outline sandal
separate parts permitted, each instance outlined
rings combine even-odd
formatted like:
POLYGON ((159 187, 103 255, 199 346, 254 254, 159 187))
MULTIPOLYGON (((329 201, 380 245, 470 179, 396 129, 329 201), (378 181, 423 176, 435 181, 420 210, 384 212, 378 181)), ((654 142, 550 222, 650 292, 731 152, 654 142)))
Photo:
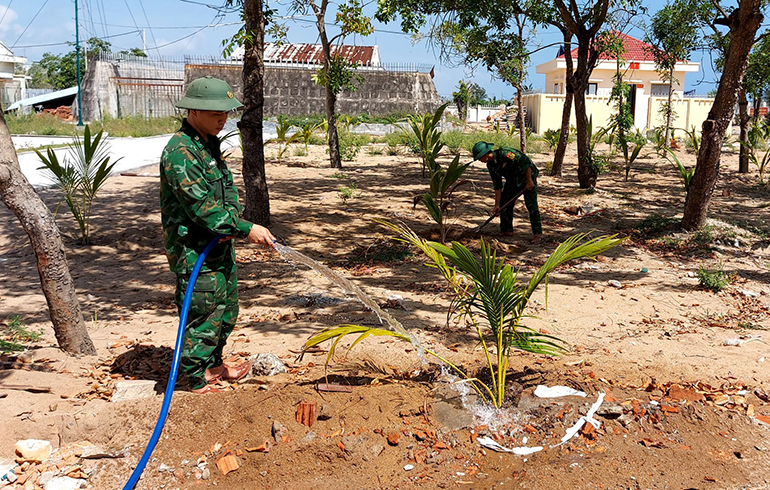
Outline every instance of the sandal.
POLYGON ((251 370, 252 365, 248 360, 236 366, 231 368, 227 366, 223 371, 221 375, 221 379, 229 382, 238 381, 245 377, 251 370), (231 376, 228 375, 228 369, 234 369, 235 373, 231 376))
POLYGON ((203 387, 198 389, 190 389, 190 392, 196 394, 200 394, 217 393, 223 391, 211 384, 208 384, 203 387))

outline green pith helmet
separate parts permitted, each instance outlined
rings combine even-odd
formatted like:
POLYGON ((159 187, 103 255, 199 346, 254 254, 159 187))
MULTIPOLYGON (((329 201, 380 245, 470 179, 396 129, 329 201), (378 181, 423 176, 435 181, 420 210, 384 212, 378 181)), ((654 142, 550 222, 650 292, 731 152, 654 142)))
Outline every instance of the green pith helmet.
POLYGON ((491 151, 494 145, 490 143, 482 141, 479 141, 473 146, 472 151, 474 161, 479 159, 491 151))
POLYGON ((188 87, 185 96, 176 103, 176 108, 187 109, 228 112, 243 106, 243 104, 235 98, 230 86, 224 81, 210 76, 206 76, 192 81, 188 87))

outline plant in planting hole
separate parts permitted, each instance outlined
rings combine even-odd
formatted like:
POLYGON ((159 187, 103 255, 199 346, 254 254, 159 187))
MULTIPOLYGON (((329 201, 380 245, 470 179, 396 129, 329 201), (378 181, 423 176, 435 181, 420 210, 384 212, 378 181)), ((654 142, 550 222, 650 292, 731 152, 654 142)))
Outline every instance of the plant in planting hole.
MULTIPOLYGON (((400 235, 401 239, 422 250, 429 258, 431 266, 437 269, 452 287, 454 298, 449 313, 463 317, 475 330, 484 349, 490 381, 486 383, 464 372, 448 360, 431 350, 425 349, 426 353, 442 361, 462 376, 482 398, 499 408, 505 398, 506 377, 509 357, 512 349, 547 355, 556 355, 565 351, 564 342, 552 335, 544 334, 522 324, 524 309, 534 291, 556 267, 570 260, 595 256, 621 243, 624 239, 613 236, 603 236, 591 239, 585 234, 578 234, 562 242, 526 285, 518 280, 518 272, 508 265, 481 239, 481 256, 477 258, 462 244, 454 242, 449 246, 424 240, 407 227, 382 220, 374 220, 400 235)), ((309 338, 304 345, 305 350, 329 340, 333 341, 327 357, 327 363, 331 360, 341 339, 349 335, 358 335, 350 348, 370 336, 389 336, 410 342, 408 337, 388 329, 347 324, 327 328, 309 338)))

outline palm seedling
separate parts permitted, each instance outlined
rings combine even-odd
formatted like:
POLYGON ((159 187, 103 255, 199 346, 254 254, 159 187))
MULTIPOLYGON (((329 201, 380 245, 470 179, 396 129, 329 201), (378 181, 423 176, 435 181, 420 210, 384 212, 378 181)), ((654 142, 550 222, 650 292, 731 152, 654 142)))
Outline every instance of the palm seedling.
POLYGON ((407 120, 409 126, 417 140, 419 149, 422 159, 422 177, 425 177, 427 171, 433 169, 436 157, 444 146, 444 144, 441 140, 442 133, 438 127, 447 104, 444 104, 437 109, 434 114, 414 115, 410 115, 407 120))
POLYGON ((299 133, 296 132, 290 136, 288 134, 292 126, 289 120, 283 115, 278 115, 278 122, 276 126, 277 137, 265 142, 265 144, 276 143, 278 144, 278 150, 277 155, 278 163, 280 163, 283 156, 288 149, 288 146, 293 142, 299 138, 299 133))
POLYGON ((446 220, 447 216, 447 211, 451 204, 452 193, 460 186, 470 182, 467 180, 460 180, 460 178, 472 162, 464 164, 459 163, 459 155, 456 156, 446 169, 442 168, 439 163, 434 161, 431 169, 431 174, 430 191, 415 198, 416 203, 419 200, 425 204, 432 219, 439 225, 440 239, 443 244, 445 242, 448 229, 446 220))
POLYGON ((679 159, 675 153, 669 147, 666 150, 671 159, 672 162, 678 171, 683 181, 684 187, 685 192, 688 192, 690 184, 695 173, 695 167, 689 169, 684 166, 679 159))
POLYGON ((72 144, 68 145, 69 149, 67 158, 60 162, 56 154, 51 148, 47 148, 47 156, 35 149, 44 166, 39 168, 47 170, 49 179, 53 184, 55 188, 62 192, 64 200, 78 223, 83 244, 90 244, 90 226, 92 207, 97 194, 106 181, 114 167, 120 159, 110 163, 109 147, 103 138, 103 130, 100 130, 92 139, 90 127, 86 124, 82 140, 76 136, 72 144))
MULTIPOLYGON (((463 244, 454 242, 449 246, 424 240, 407 227, 380 220, 375 220, 400 235, 401 239, 422 250, 430 260, 429 265, 439 270, 452 289, 454 296, 450 313, 464 318, 475 331, 484 350, 489 381, 483 381, 464 372, 448 360, 430 349, 425 349, 426 353, 437 358, 455 370, 484 399, 496 407, 501 407, 504 400, 509 356, 513 349, 547 355, 555 355, 565 351, 564 342, 556 337, 539 332, 523 324, 524 310, 532 294, 555 268, 570 260, 597 255, 621 243, 624 239, 604 236, 590 239, 584 234, 575 235, 558 246, 545 263, 526 284, 519 281, 517 272, 494 252, 482 239, 480 258, 475 257, 463 244)), ((329 340, 332 344, 327 357, 327 363, 331 360, 341 339, 349 335, 358 336, 350 348, 370 336, 388 336, 407 341, 411 340, 401 333, 381 328, 356 325, 340 325, 323 330, 312 336, 303 347, 308 349, 329 340)))

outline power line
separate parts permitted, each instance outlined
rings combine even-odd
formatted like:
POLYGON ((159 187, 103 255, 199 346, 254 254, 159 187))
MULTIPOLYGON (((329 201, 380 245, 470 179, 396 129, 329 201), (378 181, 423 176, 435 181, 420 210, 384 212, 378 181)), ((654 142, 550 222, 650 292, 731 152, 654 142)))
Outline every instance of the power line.
MULTIPOLYGON (((143 1, 139 0, 140 6, 144 15, 146 21, 149 26, 150 23, 146 13, 145 9, 143 5, 143 1)), ((151 36, 153 40, 153 42, 157 47, 157 42, 154 35, 152 27, 149 28, 151 36)))
POLYGON ((6 16, 8 11, 10 10, 10 6, 12 5, 13 1, 14 0, 10 0, 10 1, 3 14, 2 18, 0 18, 0 25, 1 25, 6 16))
POLYGON ((16 47, 16 44, 26 32, 45 6, 46 6, 49 1, 50 0, 45 0, 45 1, 32 19, 11 47, 12 48, 16 47))
POLYGON ((212 24, 205 25, 183 26, 134 26, 126 25, 106 24, 102 25, 113 27, 128 28, 136 27, 141 29, 143 28, 159 30, 174 30, 191 29, 212 28, 229 26, 236 25, 242 25, 244 21, 233 22, 212 24))
MULTIPOLYGON (((52 43, 31 45, 24 45, 18 46, 14 45, 13 47, 20 48, 27 48, 44 47, 66 45, 71 45, 74 43, 65 41, 65 42, 52 43)), ((141 32, 141 30, 133 30, 122 33, 108 36, 104 36, 102 39, 114 38, 137 33, 141 32)))

